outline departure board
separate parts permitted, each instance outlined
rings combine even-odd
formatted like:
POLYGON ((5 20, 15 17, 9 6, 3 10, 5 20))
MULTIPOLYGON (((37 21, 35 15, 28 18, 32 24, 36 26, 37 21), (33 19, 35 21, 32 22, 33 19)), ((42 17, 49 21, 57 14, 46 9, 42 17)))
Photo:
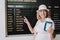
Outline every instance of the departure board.
POLYGON ((7 11, 8 9, 7 14, 8 12, 7 17, 7 24, 8 28, 7 26, 8 31, 7 29, 8 32, 13 32, 14 28, 12 27, 14 27, 14 23, 12 22, 14 22, 13 18, 14 18, 13 14, 14 10, 13 8, 8 8, 7 11))
MULTIPOLYGON (((24 16, 27 17, 28 20, 29 20, 30 23, 31 23, 33 29, 36 23, 37 20, 37 18, 36 18, 36 11, 38 9, 38 7, 40 4, 37 3, 25 3, 23 2, 23 3, 13 3, 11 2, 11 3, 8 3, 8 7, 7 7, 7 35, 18 35, 18 34, 31 34, 31 33, 28 27, 27 24, 24 23, 24 16)), ((51 17, 55 24, 55 32, 56 34, 60 34, 60 5, 57 3, 57 1, 55 3, 52 2, 51 3, 50 5, 47 5, 48 8, 50 9, 51 12, 51 17), (53 4, 52 4, 53 3, 53 4), (56 3, 56 4, 55 4, 56 3)))
POLYGON ((36 11, 35 13, 36 9, 37 8, 22 8, 14 6, 15 7, 8 7, 7 10, 7 31, 8 35, 12 35, 21 34, 31 34, 31 33, 28 28, 27 26, 28 25, 24 23, 24 17, 28 17, 27 18, 33 27, 31 28, 33 28, 36 22, 36 11), (34 21, 33 22, 33 20, 34 20, 34 21))
POLYGON ((60 29, 60 6, 58 5, 59 6, 54 6, 53 12, 54 11, 52 14, 53 14, 53 18, 55 25, 55 31, 58 35, 60 32, 59 33, 60 29))

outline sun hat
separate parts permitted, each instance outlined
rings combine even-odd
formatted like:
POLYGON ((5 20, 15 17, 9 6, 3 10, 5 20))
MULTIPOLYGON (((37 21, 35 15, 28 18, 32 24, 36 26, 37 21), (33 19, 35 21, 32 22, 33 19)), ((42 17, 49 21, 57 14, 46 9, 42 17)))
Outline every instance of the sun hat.
POLYGON ((47 6, 43 4, 41 5, 39 5, 38 10, 45 10, 49 11, 49 9, 47 9, 47 6))

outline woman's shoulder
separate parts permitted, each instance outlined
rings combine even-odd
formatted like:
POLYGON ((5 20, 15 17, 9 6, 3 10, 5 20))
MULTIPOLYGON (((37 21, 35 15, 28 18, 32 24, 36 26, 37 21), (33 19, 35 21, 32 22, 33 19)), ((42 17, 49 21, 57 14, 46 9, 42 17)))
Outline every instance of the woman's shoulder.
POLYGON ((50 18, 46 18, 46 21, 52 22, 54 21, 50 18))

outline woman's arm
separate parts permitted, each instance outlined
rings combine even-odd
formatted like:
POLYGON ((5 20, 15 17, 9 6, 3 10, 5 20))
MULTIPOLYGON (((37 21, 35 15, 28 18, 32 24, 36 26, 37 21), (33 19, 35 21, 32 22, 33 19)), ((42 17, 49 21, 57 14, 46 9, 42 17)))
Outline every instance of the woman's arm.
POLYGON ((34 33, 34 29, 32 27, 30 23, 26 17, 24 17, 24 21, 27 25, 31 33, 34 33))
POLYGON ((31 33, 34 33, 34 29, 32 27, 30 23, 27 24, 27 25, 31 33))
POLYGON ((50 28, 46 31, 50 33, 51 40, 55 39, 53 37, 53 35, 54 29, 50 28))

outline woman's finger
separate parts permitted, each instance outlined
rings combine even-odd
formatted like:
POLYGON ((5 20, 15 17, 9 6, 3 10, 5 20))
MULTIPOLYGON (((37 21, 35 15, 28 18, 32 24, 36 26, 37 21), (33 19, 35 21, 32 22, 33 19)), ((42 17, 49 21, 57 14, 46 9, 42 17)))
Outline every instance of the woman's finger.
POLYGON ((26 17, 24 15, 24 22, 27 23, 28 21, 26 17))
POLYGON ((24 15, 24 19, 28 19, 25 17, 24 15))

